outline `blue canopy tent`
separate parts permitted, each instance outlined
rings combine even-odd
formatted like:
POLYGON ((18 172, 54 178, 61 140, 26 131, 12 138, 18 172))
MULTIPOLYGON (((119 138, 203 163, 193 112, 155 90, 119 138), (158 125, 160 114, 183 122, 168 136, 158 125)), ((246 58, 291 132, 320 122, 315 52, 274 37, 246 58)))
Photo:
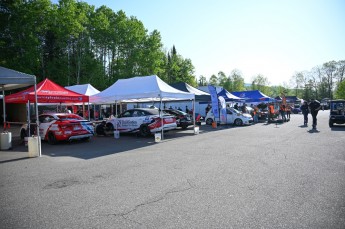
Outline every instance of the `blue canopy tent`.
POLYGON ((233 94, 246 102, 273 102, 276 100, 264 94, 258 90, 253 90, 251 91, 246 91, 232 92, 232 94, 233 94))
POLYGON ((217 95, 219 96, 217 97, 222 96, 225 100, 226 102, 237 101, 243 100, 242 99, 229 92, 225 89, 223 88, 217 95))

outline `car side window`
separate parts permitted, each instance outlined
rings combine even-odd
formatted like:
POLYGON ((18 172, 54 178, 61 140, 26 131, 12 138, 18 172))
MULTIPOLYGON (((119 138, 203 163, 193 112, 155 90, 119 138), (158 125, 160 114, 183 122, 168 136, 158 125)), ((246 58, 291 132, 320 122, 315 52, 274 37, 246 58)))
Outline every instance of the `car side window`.
POLYGON ((132 113, 129 111, 127 111, 123 113, 120 117, 132 117, 132 113))
POLYGON ((44 123, 44 121, 46 117, 47 116, 40 116, 39 118, 39 122, 42 123, 44 123))
POLYGON ((133 110, 133 115, 131 116, 136 117, 140 117, 141 116, 141 112, 136 110, 134 112, 133 110))

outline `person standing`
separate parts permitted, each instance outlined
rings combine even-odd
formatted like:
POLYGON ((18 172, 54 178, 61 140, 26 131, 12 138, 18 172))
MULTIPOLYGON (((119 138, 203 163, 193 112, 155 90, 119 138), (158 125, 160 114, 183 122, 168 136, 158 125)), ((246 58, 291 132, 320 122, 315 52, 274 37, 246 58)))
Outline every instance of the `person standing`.
POLYGON ((284 104, 281 104, 280 106, 280 110, 279 111, 281 115, 283 121, 286 122, 285 110, 286 108, 284 104))
POLYGON ((274 107, 273 103, 269 103, 271 104, 268 104, 269 117, 269 121, 273 121, 274 120, 274 116, 275 110, 274 112, 274 107))
POLYGON ((318 112, 321 108, 321 106, 320 102, 314 99, 313 98, 309 105, 311 116, 312 114, 313 124, 313 130, 316 130, 317 122, 317 116, 318 112))
POLYGON ((300 108, 304 117, 304 126, 307 126, 308 122, 308 119, 309 109, 307 101, 304 101, 301 107, 300 108))
POLYGON ((288 104, 287 103, 286 110, 287 119, 290 120, 291 110, 291 106, 288 104))
POLYGON ((259 110, 258 106, 255 105, 254 108, 254 112, 253 113, 254 117, 253 115, 254 121, 254 123, 258 123, 259 121, 259 110))

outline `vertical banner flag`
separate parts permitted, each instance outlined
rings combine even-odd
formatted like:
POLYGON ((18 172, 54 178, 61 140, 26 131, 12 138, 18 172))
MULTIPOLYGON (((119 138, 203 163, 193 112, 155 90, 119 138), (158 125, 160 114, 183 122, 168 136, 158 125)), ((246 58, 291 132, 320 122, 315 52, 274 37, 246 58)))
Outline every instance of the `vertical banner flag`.
POLYGON ((212 111, 214 115, 215 119, 219 118, 219 112, 218 103, 218 99, 217 92, 215 87, 211 85, 208 85, 209 92, 211 97, 212 107, 212 111))
POLYGON ((220 116, 220 120, 221 124, 225 124, 227 123, 227 119, 226 104, 224 97, 220 96, 218 97, 220 98, 218 98, 220 102, 221 109, 220 116))

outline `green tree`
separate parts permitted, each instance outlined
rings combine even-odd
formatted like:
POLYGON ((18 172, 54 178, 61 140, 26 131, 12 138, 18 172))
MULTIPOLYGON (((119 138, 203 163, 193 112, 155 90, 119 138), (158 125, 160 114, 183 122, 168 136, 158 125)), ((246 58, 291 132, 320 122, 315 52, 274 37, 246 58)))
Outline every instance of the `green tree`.
POLYGON ((219 73, 218 71, 218 78, 219 84, 218 82, 219 86, 225 87, 224 86, 226 83, 228 79, 227 78, 224 72, 220 71, 219 73))
POLYGON ((217 76, 213 74, 210 78, 209 83, 210 85, 217 86, 218 84, 218 80, 217 76))
POLYGON ((231 88, 229 88, 229 90, 230 92, 235 91, 241 91, 245 90, 244 83, 244 78, 242 76, 242 72, 237 69, 233 69, 229 77, 229 81, 232 82, 228 84, 231 84, 231 88))
POLYGON ((343 82, 340 82, 338 86, 335 94, 337 99, 345 99, 345 80, 341 81, 343 82))
POLYGON ((258 90, 267 95, 268 95, 272 92, 271 91, 269 87, 269 83, 268 78, 260 74, 257 75, 257 76, 253 78, 252 83, 252 90, 258 90))
POLYGON ((324 63, 322 67, 323 73, 324 71, 324 81, 326 82, 328 89, 328 98, 332 99, 333 98, 333 94, 334 82, 337 68, 336 65, 337 65, 336 61, 329 61, 331 62, 324 63))
POLYGON ((199 77, 198 85, 201 86, 206 86, 207 84, 207 80, 205 76, 201 75, 199 77))

